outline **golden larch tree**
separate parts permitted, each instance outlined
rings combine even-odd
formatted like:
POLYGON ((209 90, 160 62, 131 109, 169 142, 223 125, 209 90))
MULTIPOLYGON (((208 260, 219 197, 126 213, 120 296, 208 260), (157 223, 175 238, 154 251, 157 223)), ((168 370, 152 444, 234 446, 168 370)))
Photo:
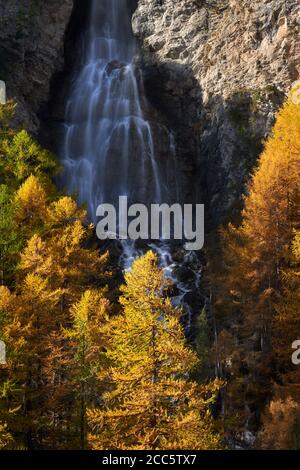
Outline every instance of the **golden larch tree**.
POLYGON ((197 356, 187 344, 180 320, 181 311, 173 307, 170 300, 164 295, 168 284, 161 269, 157 266, 158 260, 156 255, 151 251, 133 263, 132 271, 125 274, 125 284, 122 288, 120 301, 124 312, 111 321, 109 341, 106 354, 111 366, 100 377, 107 383, 108 391, 103 395, 103 407, 90 409, 88 414, 90 427, 89 444, 94 449, 211 449, 220 447, 220 437, 214 432, 210 408, 219 388, 219 383, 215 382, 201 386, 189 380, 190 373, 198 361, 197 356))

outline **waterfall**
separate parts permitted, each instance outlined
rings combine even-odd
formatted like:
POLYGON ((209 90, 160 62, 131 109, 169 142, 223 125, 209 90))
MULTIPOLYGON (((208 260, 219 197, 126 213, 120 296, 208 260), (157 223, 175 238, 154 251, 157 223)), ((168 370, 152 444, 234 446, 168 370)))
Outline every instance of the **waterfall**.
POLYGON ((165 202, 168 197, 167 176, 156 156, 153 134, 150 121, 144 117, 152 112, 143 92, 143 85, 140 72, 134 63, 136 44, 131 28, 131 19, 127 0, 92 0, 88 29, 84 36, 82 64, 78 75, 75 79, 66 109, 65 124, 65 136, 62 160, 64 169, 63 182, 70 193, 78 193, 78 202, 86 204, 90 219, 95 221, 97 205, 104 203, 114 204, 122 194, 134 203, 148 203, 165 202))
MULTIPOLYGON (((64 143, 61 157, 63 168, 62 183, 70 194, 77 194, 78 202, 86 205, 90 220, 95 221, 98 204, 107 203, 117 205, 119 196, 128 196, 128 203, 141 203, 145 204, 179 202, 179 187, 177 179, 176 150, 174 135, 164 124, 158 122, 156 111, 152 108, 145 96, 141 73, 135 62, 137 47, 131 26, 131 16, 127 0, 92 0, 88 26, 83 38, 82 57, 75 76, 66 108, 64 143)), ((123 254, 120 260, 123 269, 130 269, 134 259, 149 248, 155 250, 160 258, 160 263, 167 277, 171 278, 174 284, 173 302, 177 305, 185 305, 187 313, 186 326, 190 328, 193 310, 186 298, 198 291, 200 275, 199 262, 195 253, 186 253, 182 247, 160 242, 152 243, 143 248, 137 248, 134 242, 127 241, 122 243, 123 254)))

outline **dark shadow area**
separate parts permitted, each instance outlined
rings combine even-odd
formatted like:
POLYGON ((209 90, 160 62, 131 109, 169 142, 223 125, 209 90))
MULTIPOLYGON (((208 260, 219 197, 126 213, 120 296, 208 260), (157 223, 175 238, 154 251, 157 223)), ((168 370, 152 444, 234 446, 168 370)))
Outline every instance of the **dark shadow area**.
POLYGON ((65 113, 66 99, 69 93, 73 78, 76 74, 77 69, 80 65, 80 58, 82 54, 82 35, 86 28, 91 5, 91 0, 81 1, 83 0, 75 0, 73 10, 68 27, 66 32, 64 44, 64 69, 52 76, 50 91, 50 100, 40 110, 39 117, 41 121, 40 134, 40 141, 58 155, 62 141, 64 116, 65 113))
POLYGON ((244 89, 233 94, 225 101, 219 96, 213 97, 206 105, 202 112, 202 129, 200 155, 200 161, 204 171, 201 175, 201 182, 205 196, 205 201, 210 217, 210 229, 214 230, 219 224, 231 221, 238 222, 243 205, 243 199, 248 181, 263 149, 264 143, 272 131, 276 113, 284 101, 284 94, 274 87, 256 91, 244 89))
POLYGON ((200 111, 202 108, 202 92, 197 81, 194 76, 192 69, 188 66, 175 63, 159 63, 156 65, 148 66, 142 65, 144 80, 145 92, 148 99, 158 113, 166 122, 168 127, 173 131, 175 140, 178 177, 179 183, 182 189, 182 203, 188 203, 203 202, 203 194, 201 183, 199 184, 200 173, 198 163, 200 156, 199 152, 200 146, 200 134, 197 129, 199 122, 200 111))

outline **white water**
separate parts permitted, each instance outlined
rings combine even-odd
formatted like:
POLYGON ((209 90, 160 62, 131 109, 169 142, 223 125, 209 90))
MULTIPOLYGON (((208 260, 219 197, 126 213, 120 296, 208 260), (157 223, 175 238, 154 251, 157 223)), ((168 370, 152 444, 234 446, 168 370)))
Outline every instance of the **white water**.
MULTIPOLYGON (((145 97, 141 74, 134 62, 136 51, 136 44, 131 28, 131 20, 127 0, 92 0, 88 28, 84 36, 83 54, 79 72, 75 78, 66 110, 65 123, 65 134, 62 161, 64 167, 63 182, 69 193, 76 193, 79 203, 86 204, 90 219, 95 221, 97 206, 102 203, 116 204, 120 195, 127 195, 130 203, 140 203, 149 204, 165 202, 178 197, 178 189, 176 161, 176 150, 174 136, 163 126, 153 122, 155 115, 145 97), (168 157, 162 159, 158 149, 160 141, 164 141, 168 157)), ((198 287, 199 273, 194 269, 194 282, 186 284, 178 279, 176 272, 179 265, 173 258, 170 247, 167 243, 156 243, 148 246, 159 254, 161 265, 167 276, 173 280, 177 290, 173 298, 175 305, 185 305, 188 313, 188 325, 191 321, 192 311, 185 301, 185 296, 198 287)), ((130 269, 134 259, 143 253, 131 242, 122 242, 123 252, 120 262, 124 269, 130 269)), ((191 254, 186 254, 186 259, 181 262, 186 264, 191 254)))
POLYGON ((130 15, 126 0, 93 0, 92 4, 88 30, 85 35, 81 70, 75 80, 66 110, 65 125, 66 129, 62 163, 64 167, 63 182, 71 194, 77 192, 79 202, 86 204, 90 218, 95 220, 97 206, 102 203, 115 203, 121 195, 127 195, 131 202, 153 203, 165 200, 168 191, 156 155, 151 124, 145 117, 145 113, 149 112, 149 106, 144 96, 140 72, 133 62, 137 47, 132 33, 130 15))

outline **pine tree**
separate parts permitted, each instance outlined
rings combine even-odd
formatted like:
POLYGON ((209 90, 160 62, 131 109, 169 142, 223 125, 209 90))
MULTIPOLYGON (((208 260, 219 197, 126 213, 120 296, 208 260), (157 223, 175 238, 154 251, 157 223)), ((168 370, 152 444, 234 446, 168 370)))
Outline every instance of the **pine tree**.
POLYGON ((4 157, 5 152, 3 148, 4 142, 7 146, 7 142, 12 140, 17 131, 11 128, 10 123, 13 118, 15 111, 16 105, 13 101, 9 101, 5 104, 0 104, 0 162, 0 173, 3 177, 4 169, 4 160, 3 155, 4 157))
POLYGON ((262 423, 262 428, 258 435, 258 439, 257 446, 262 449, 267 450, 300 450, 300 437, 299 433, 300 415, 300 404, 288 397, 287 399, 273 399, 268 406, 263 416, 262 423))
POLYGON ((300 320, 299 316, 300 308, 300 231, 295 231, 295 237, 291 248, 290 267, 282 272, 282 278, 283 294, 276 307, 276 312, 273 323, 273 344, 276 355, 276 361, 282 384, 285 388, 285 395, 293 397, 295 400, 299 396, 300 388, 300 374, 299 367, 292 364, 291 358, 292 350, 292 345, 294 341, 300 339, 300 320))
POLYGON ((12 280, 13 275, 17 264, 17 256, 21 248, 21 243, 17 227, 14 221, 13 205, 11 199, 11 195, 7 186, 5 185, 0 185, 0 285, 9 284, 12 280))
POLYGON ((108 370, 101 378, 107 381, 110 387, 103 397, 103 407, 88 410, 89 422, 92 431, 89 437, 89 444, 93 449, 204 449, 219 448, 221 438, 213 432, 213 425, 209 410, 219 386, 217 382, 201 386, 189 380, 189 375, 197 363, 197 356, 186 344, 183 329, 179 320, 181 312, 173 307, 170 301, 164 294, 168 284, 157 264, 157 257, 153 252, 149 252, 133 264, 132 272, 126 274, 120 302, 123 308, 123 313, 112 320, 110 326, 110 335, 106 355, 111 364, 108 370))
POLYGON ((71 327, 73 319, 70 309, 73 304, 79 301, 82 294, 89 288, 102 288, 110 277, 105 268, 108 254, 101 254, 92 245, 92 227, 86 227, 83 222, 87 216, 69 197, 47 204, 47 195, 35 176, 31 176, 21 187, 16 196, 19 220, 24 220, 29 234, 37 226, 39 232, 30 238, 20 256, 19 268, 16 274, 17 287, 14 293, 3 287, 0 297, 0 310, 5 321, 2 329, 8 352, 8 366, 3 376, 3 387, 6 396, 3 406, 3 422, 7 422, 8 428, 27 448, 36 448, 41 445, 47 448, 64 448, 74 443, 74 426, 72 429, 72 419, 74 407, 74 377, 70 367, 70 356, 69 345, 63 330, 71 327), (12 408, 17 413, 9 413, 12 408))
POLYGON ((72 382, 74 397, 75 419, 75 435, 79 438, 75 445, 83 450, 87 448, 87 407, 95 405, 95 398, 99 392, 100 383, 97 378, 97 374, 104 365, 106 361, 104 355, 104 349, 107 345, 107 333, 108 315, 110 307, 109 302, 102 291, 95 291, 87 290, 82 296, 80 300, 71 308, 71 312, 73 323, 72 328, 65 330, 65 336, 70 340, 69 351, 69 361, 68 366, 72 375, 72 382))
POLYGON ((6 181, 10 182, 14 186, 25 181, 29 176, 33 174, 42 180, 45 179, 46 175, 51 176, 58 172, 59 167, 55 157, 48 151, 44 149, 34 141, 34 140, 25 130, 21 130, 10 139, 5 139, 2 144, 3 160, 2 158, 3 173, 6 181))
POLYGON ((223 358, 223 368, 228 376, 234 377, 227 389, 231 401, 236 408, 240 407, 242 413, 246 403, 252 407, 262 408, 271 389, 271 380, 276 378, 274 371, 274 352, 272 343, 274 334, 272 327, 278 304, 285 288, 281 272, 289 267, 291 247, 295 229, 299 227, 300 167, 300 107, 288 100, 278 115, 272 135, 268 140, 247 189, 241 224, 237 227, 231 224, 222 232, 223 258, 225 262, 225 272, 220 280, 226 288, 220 288, 215 305, 224 326, 233 332, 232 345, 227 347, 227 351, 232 351, 223 358), (237 398, 238 406, 232 396, 237 398))
POLYGON ((18 295, 10 293, 7 288, 2 287, 0 294, 0 309, 5 315, 6 320, 3 330, 3 337, 8 351, 7 360, 6 377, 3 385, 7 396, 6 421, 9 429, 14 432, 15 437, 22 434, 26 448, 33 448, 41 438, 40 434, 45 424, 45 384, 43 372, 44 362, 49 352, 49 334, 56 329, 56 325, 59 320, 57 316, 57 307, 61 294, 61 290, 51 291, 46 280, 35 274, 28 274, 21 285, 18 295), (10 409, 17 409, 17 414, 10 413, 10 409))

